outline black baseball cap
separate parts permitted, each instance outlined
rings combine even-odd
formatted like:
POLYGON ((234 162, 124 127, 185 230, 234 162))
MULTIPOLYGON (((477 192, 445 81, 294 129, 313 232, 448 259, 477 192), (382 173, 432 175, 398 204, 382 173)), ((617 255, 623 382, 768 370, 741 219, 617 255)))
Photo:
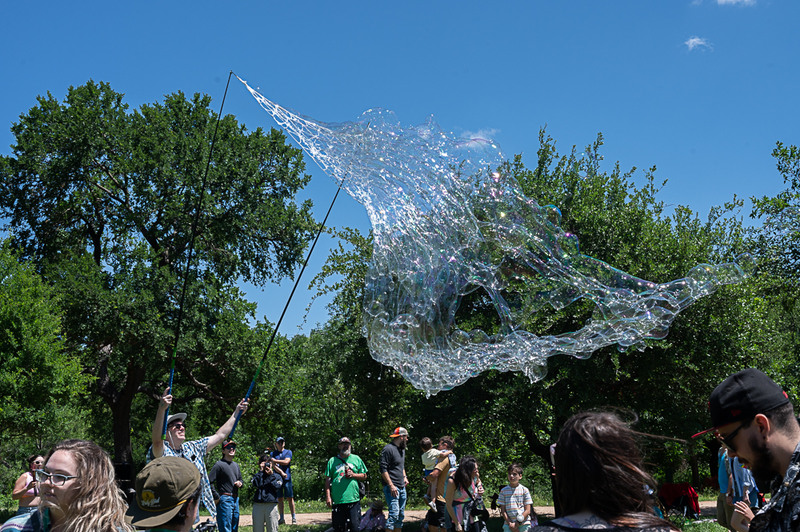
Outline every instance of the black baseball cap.
POLYGON ((760 413, 766 412, 790 402, 787 394, 772 379, 762 372, 752 367, 731 375, 714 389, 709 398, 709 406, 713 427, 691 436, 694 438, 731 423, 751 419, 760 413))

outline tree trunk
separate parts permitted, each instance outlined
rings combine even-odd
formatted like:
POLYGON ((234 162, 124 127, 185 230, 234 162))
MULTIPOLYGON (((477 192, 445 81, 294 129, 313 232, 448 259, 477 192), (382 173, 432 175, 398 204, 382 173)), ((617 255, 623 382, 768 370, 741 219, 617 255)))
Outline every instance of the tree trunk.
POLYGON ((130 435, 131 427, 130 419, 133 400, 145 378, 145 368, 135 365, 132 361, 128 363, 126 377, 122 388, 117 388, 110 378, 107 365, 109 353, 113 347, 107 346, 101 349, 102 354, 98 370, 98 385, 99 393, 111 410, 112 416, 112 426, 114 445, 113 460, 118 483, 121 489, 130 497, 133 491, 135 473, 133 465, 132 448, 130 435))
POLYGON ((708 459, 708 463, 711 473, 713 485, 719 490, 718 470, 719 468, 719 449, 721 446, 715 438, 707 447, 708 449, 708 454, 706 455, 708 459))
POLYGON ((546 470, 550 471, 550 476, 552 495, 555 513, 556 518, 562 515, 556 482, 555 469, 551 460, 550 451, 550 445, 542 443, 535 437, 533 431, 529 429, 522 429, 529 447, 534 455, 540 458, 545 466, 546 470))
POLYGON ((692 453, 689 457, 689 463, 691 470, 691 484, 698 490, 702 489, 702 484, 701 480, 699 476, 699 457, 696 453, 692 453))

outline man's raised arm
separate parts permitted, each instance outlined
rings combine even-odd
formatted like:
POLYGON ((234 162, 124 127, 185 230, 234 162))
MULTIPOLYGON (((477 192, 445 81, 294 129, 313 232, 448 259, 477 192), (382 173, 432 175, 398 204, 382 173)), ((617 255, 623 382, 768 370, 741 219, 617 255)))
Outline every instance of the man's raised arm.
POLYGON ((224 441, 231 432, 236 421, 237 415, 240 411, 243 415, 248 407, 248 400, 242 399, 230 417, 218 430, 215 434, 209 437, 207 449, 209 451, 224 441))
POLYGON ((159 402, 156 415, 152 429, 151 438, 153 458, 160 458, 163 454, 164 448, 164 444, 162 439, 164 426, 164 418, 166 411, 172 402, 172 395, 169 393, 170 389, 168 386, 165 390, 159 402))

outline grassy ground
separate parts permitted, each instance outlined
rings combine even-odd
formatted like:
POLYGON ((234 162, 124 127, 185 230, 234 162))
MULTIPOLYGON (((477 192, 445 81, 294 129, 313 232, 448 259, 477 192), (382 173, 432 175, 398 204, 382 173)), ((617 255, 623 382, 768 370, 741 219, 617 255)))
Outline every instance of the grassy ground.
MULTIPOLYGON (((279 525, 279 532, 323 532, 331 526, 326 524, 327 525, 279 525)), ((252 532, 253 528, 252 526, 240 526, 238 530, 241 532, 252 532)), ((408 532, 411 532, 410 527, 408 532)))
POLYGON ((701 521, 688 521, 683 525, 682 530, 690 532, 725 532, 727 529, 721 526, 713 520, 703 520, 701 521))
MULTIPOLYGON (((324 525, 309 526, 305 525, 279 525, 279 532, 324 532, 330 525, 324 525)), ((496 518, 491 518, 487 524, 489 532, 501 532, 502 528, 502 519, 498 517, 496 518)), ((403 532, 420 532, 421 528, 421 521, 408 522, 403 525, 403 532)), ((239 526, 239 532, 252 532, 252 527, 243 527, 239 526)))
MULTIPOLYGON (((331 509, 327 506, 325 502, 316 500, 309 500, 307 501, 295 500, 295 510, 297 514, 312 513, 330 513, 331 509)), ((408 510, 427 510, 428 508, 424 501, 409 501, 405 508, 408 510)), ((240 514, 252 514, 252 504, 244 501, 240 501, 240 514)), ((200 515, 203 517, 210 515, 208 511, 201 507, 200 515)), ((292 532, 291 527, 285 530, 281 527, 280 532, 292 532)), ((368 503, 362 503, 364 508, 368 507, 368 503)), ((288 508, 284 509, 288 518, 288 508)), ((304 532, 308 528, 303 528, 304 532)))
MULTIPOLYGON (((723 528, 713 520, 705 519, 696 521, 687 521, 680 527, 687 532, 726 532, 727 529, 723 528)), ((279 525, 279 532, 324 532, 330 525, 302 526, 304 525, 279 525)), ((489 532, 502 532, 502 519, 498 517, 489 518, 487 525, 489 532)), ((421 528, 421 521, 406 523, 403 527, 403 532, 420 532, 421 528)), ((252 527, 239 527, 240 532, 252 532, 252 527)))

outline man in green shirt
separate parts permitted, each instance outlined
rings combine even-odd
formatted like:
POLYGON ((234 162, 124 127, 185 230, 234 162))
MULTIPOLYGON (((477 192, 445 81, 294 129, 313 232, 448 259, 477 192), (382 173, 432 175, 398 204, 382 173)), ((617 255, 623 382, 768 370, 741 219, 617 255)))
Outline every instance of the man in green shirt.
POLYGON ((342 437, 338 443, 339 453, 328 461, 325 472, 326 480, 325 484, 326 502, 328 506, 332 508, 332 516, 334 532, 357 532, 360 519, 360 501, 359 482, 365 481, 367 477, 367 469, 361 458, 351 452, 351 443, 348 437, 342 437))

